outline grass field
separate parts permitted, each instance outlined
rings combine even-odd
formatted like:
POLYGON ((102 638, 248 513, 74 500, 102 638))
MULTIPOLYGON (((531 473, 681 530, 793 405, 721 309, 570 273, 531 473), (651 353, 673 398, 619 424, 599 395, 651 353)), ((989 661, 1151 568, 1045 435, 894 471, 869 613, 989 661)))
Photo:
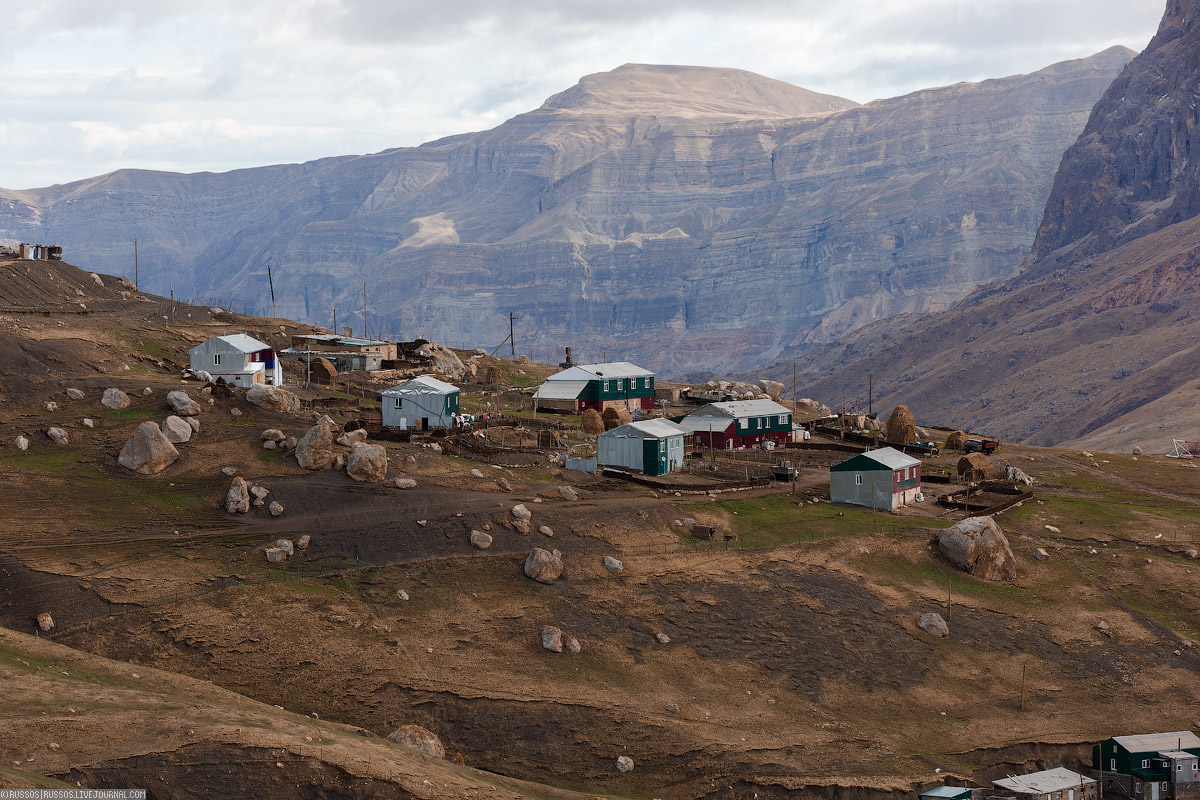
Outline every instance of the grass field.
POLYGON ((738 535, 740 548, 761 549, 777 545, 822 539, 850 534, 869 533, 875 530, 902 533, 920 529, 949 527, 949 522, 924 518, 895 517, 889 514, 879 514, 872 518, 872 512, 868 509, 826 503, 798 505, 791 495, 771 495, 763 497, 727 499, 716 504, 734 515, 733 528, 738 535))

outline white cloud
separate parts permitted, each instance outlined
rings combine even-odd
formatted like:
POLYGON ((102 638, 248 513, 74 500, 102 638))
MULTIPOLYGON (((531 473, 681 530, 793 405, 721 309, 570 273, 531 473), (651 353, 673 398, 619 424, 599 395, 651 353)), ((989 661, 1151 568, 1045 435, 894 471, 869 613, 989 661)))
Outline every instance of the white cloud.
POLYGON ((820 91, 863 101, 949 83, 1033 71, 1056 61, 1085 56, 1117 43, 1138 49, 1149 39, 1162 12, 1163 0, 842 0, 758 0, 733 4, 723 0, 509 0, 460 0, 441 4, 412 0, 269 0, 258 2, 159 0, 44 0, 34 3, 0 0, 9 34, 0 67, 0 186, 22 188, 80 179, 123 166, 189 171, 226 169, 415 145, 440 136, 491 127, 573 84, 581 75, 632 62, 692 64, 743 68, 820 91))

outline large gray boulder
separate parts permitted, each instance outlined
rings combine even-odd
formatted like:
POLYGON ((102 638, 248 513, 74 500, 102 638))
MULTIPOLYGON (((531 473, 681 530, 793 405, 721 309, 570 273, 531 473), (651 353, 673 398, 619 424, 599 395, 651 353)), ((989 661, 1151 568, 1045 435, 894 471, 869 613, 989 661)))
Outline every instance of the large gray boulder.
POLYGON ((353 446, 348 457, 346 469, 347 474, 356 481, 371 482, 381 482, 386 479, 388 467, 388 459, 385 448, 381 445, 364 443, 359 442, 353 446))
POLYGON ((193 434, 193 428, 184 418, 172 415, 167 418, 162 424, 161 431, 171 443, 175 444, 188 442, 193 434))
POLYGON ((319 470, 327 467, 333 462, 333 452, 334 430, 332 425, 322 419, 307 432, 297 443, 295 453, 298 464, 304 469, 319 470))
POLYGON ((545 584, 552 584, 558 580, 564 569, 560 551, 556 550, 550 551, 540 548, 533 548, 526 560, 524 566, 524 572, 527 577, 545 584))
POLYGON ((770 397, 773 401, 779 401, 781 394, 786 388, 784 384, 777 381, 766 379, 759 379, 758 384, 759 388, 770 397))
POLYGON ((337 444, 347 447, 352 447, 356 444, 366 442, 368 435, 365 429, 360 428, 353 431, 344 433, 337 437, 337 444))
POLYGON ((18 435, 14 440, 14 444, 19 451, 27 451, 30 443, 28 438, 23 435, 18 435))
POLYGON ((183 417, 199 415, 201 409, 200 404, 194 400, 184 391, 176 390, 167 394, 166 400, 171 409, 178 415, 183 417))
POLYGON ((254 385, 248 389, 245 396, 247 401, 263 409, 285 413, 298 413, 301 409, 301 404, 299 398, 291 392, 281 387, 266 385, 254 385))
POLYGON ((126 393, 117 388, 109 388, 104 391, 101 401, 101 404, 108 408, 115 410, 121 410, 127 408, 130 403, 130 398, 126 393))
POLYGON ((552 626, 545 626, 541 633, 542 647, 548 651, 556 653, 561 653, 563 649, 563 634, 560 628, 552 626))
POLYGON ((946 637, 949 633, 949 627, 945 620, 940 613, 931 612, 923 614, 919 619, 918 624, 920 628, 936 638, 941 638, 946 637))
POLYGON ((73 400, 80 400, 84 398, 84 393, 80 390, 74 387, 70 387, 65 390, 66 395, 73 400))
POLYGON ((250 509, 251 503, 248 484, 241 476, 233 478, 227 494, 226 501, 226 509, 228 513, 248 513, 250 509))
POLYGON ((470 544, 476 549, 485 550, 490 548, 493 543, 493 538, 490 534, 477 530, 470 531, 470 544))
POLYGON ((404 746, 418 751, 435 758, 445 759, 445 749, 437 735, 418 725, 404 725, 389 735, 388 738, 404 746))
POLYGON ((1016 563, 1007 538, 991 517, 973 517, 961 521, 940 533, 937 542, 940 550, 945 557, 960 569, 982 579, 997 581, 1014 579, 1016 575, 1016 563))
POLYGON ((46 431, 47 435, 53 443, 61 446, 65 446, 69 444, 69 436, 66 430, 57 426, 51 426, 46 431))
POLYGON ((123 448, 118 458, 118 463, 125 468, 140 474, 151 475, 158 474, 180 457, 178 451, 154 422, 144 422, 135 429, 131 437, 123 448))

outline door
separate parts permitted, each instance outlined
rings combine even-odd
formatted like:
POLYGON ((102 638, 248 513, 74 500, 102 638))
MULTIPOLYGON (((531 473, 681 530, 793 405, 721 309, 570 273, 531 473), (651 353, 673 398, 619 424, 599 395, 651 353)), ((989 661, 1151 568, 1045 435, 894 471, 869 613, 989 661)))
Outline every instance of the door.
POLYGON ((1156 781, 1150 783, 1151 793, 1151 800, 1159 800, 1160 793, 1159 792, 1159 783, 1156 781))
POLYGON ((429 428, 429 419, 426 417, 421 417, 420 420, 420 427, 422 431, 427 431, 429 428))
POLYGON ((1074 789, 1069 789, 1068 792, 1068 800, 1075 800, 1075 793, 1074 789))

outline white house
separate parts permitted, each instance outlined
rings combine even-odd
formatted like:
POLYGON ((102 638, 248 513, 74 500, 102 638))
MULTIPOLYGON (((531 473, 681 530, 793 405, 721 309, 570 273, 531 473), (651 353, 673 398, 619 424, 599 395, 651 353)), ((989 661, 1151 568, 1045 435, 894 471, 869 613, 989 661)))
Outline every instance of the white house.
POLYGON ((268 345, 245 334, 234 334, 213 337, 189 350, 190 366, 194 372, 207 372, 215 380, 220 377, 230 384, 246 388, 256 384, 279 386, 283 383, 281 369, 275 351, 268 345))
POLYGON ((455 425, 455 418, 459 413, 460 391, 458 387, 429 376, 419 376, 381 392, 382 423, 385 427, 412 428, 423 430, 440 427, 449 428, 455 425))

